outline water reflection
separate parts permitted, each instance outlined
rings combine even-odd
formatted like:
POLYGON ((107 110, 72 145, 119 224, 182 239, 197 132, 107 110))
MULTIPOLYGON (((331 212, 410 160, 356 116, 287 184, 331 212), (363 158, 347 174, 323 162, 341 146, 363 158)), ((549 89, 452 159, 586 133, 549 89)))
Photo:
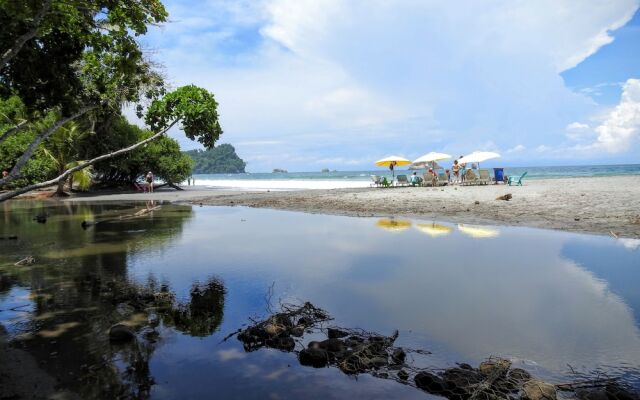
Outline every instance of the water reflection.
POLYGON ((490 238, 494 238, 499 236, 499 231, 495 228, 484 226, 470 225, 458 224, 458 230, 463 233, 473 238, 479 239, 490 238))
POLYGON ((636 288, 639 277, 640 254, 614 239, 528 229, 484 227, 399 219, 352 218, 239 208, 164 206, 141 218, 100 223, 83 231, 81 221, 111 219, 158 205, 81 205, 37 203, 33 209, 18 202, 0 216, 0 235, 17 234, 18 240, 0 241, 0 321, 17 342, 43 363, 42 367, 69 388, 88 397, 106 393, 136 397, 195 397, 208 395, 213 385, 221 396, 233 398, 296 397, 412 397, 414 392, 366 379, 352 381, 330 371, 301 369, 285 355, 268 351, 245 354, 237 343, 221 342, 224 336, 265 310, 265 295, 275 281, 273 298, 307 300, 330 312, 338 325, 356 327, 387 334, 400 329, 399 345, 433 351, 428 361, 435 366, 450 366, 455 361, 475 364, 492 354, 519 360, 538 374, 560 380, 569 373, 568 364, 581 371, 601 370, 611 374, 636 374, 640 370, 639 298, 636 288), (105 334, 113 323, 125 320, 137 328, 137 341, 118 346, 110 344, 105 334), (31 267, 14 267, 12 262, 32 254, 38 262, 31 267), (48 212, 46 224, 33 221, 35 213, 48 212), (26 304, 22 311, 5 311, 26 304))
POLYGON ((434 222, 429 224, 427 223, 417 223, 415 226, 419 231, 428 235, 435 238, 436 237, 445 236, 453 232, 453 228, 447 225, 439 224, 434 222))
POLYGON ((108 397, 119 398, 148 398, 154 381, 150 373, 149 361, 162 341, 158 332, 171 327, 191 335, 208 336, 220 325, 224 303, 224 287, 221 280, 212 278, 201 284, 194 283, 189 301, 172 300, 176 297, 170 285, 160 283, 152 275, 143 283, 132 281, 128 275, 128 264, 137 257, 153 257, 159 249, 164 249, 181 235, 183 227, 192 218, 191 207, 171 207, 166 210, 147 204, 143 207, 125 206, 47 203, 37 203, 29 208, 18 202, 3 203, 4 209, 2 231, 18 235, 16 243, 3 243, 0 273, 0 301, 3 309, 14 301, 30 304, 30 308, 18 315, 0 312, 0 321, 7 327, 17 346, 27 350, 47 373, 55 377, 60 386, 78 393, 84 398, 108 397), (107 332, 114 323, 123 323, 137 330, 137 339, 129 343, 119 344, 109 343, 107 332), (37 263, 32 267, 14 267, 12 255, 28 253, 35 256, 37 263), (154 293, 165 292, 172 301, 165 308, 156 306, 154 293), (33 213, 47 214, 47 223, 35 225, 33 213), (89 229, 82 228, 81 221, 105 220, 89 229), (139 218, 118 218, 123 215, 133 215, 147 209, 139 218))

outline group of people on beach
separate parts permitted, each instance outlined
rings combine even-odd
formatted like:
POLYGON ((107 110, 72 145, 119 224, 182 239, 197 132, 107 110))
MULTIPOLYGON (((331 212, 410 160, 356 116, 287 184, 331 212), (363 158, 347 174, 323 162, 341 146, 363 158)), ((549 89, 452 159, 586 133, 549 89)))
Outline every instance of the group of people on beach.
MULTIPOLYGON (((459 159, 454 160, 451 169, 445 169, 445 173, 447 182, 454 183, 461 183, 465 181, 465 176, 467 171, 467 167, 466 163, 462 163, 458 161, 464 156, 460 156, 459 159)), ((433 185, 435 186, 436 183, 439 178, 437 172, 434 168, 430 167, 424 177, 430 177, 433 185)), ((416 172, 413 172, 408 181, 412 184, 419 184, 422 182, 422 178, 418 176, 416 172)), ((477 165, 472 164, 470 169, 477 169, 477 165)))

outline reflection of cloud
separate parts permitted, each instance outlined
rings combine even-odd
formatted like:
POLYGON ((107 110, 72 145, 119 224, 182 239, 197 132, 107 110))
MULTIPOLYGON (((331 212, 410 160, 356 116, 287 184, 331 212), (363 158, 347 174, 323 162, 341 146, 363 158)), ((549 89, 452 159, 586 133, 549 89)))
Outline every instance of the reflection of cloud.
POLYGON ((232 349, 224 350, 219 350, 217 353, 218 359, 223 362, 235 360, 238 360, 246 358, 246 353, 242 352, 235 348, 230 348, 232 349))
POLYGON ((631 250, 638 250, 640 247, 640 239, 621 238, 617 240, 624 245, 624 247, 631 250))
MULTIPOLYGON (((623 361, 640 365, 640 342, 638 329, 629 308, 602 280, 560 255, 565 242, 579 237, 573 234, 500 227, 501 240, 477 240, 461 234, 454 234, 434 240, 426 240, 424 234, 412 228, 396 236, 376 227, 377 219, 343 217, 242 208, 226 209, 203 208, 196 211, 215 218, 217 224, 225 229, 211 229, 211 218, 194 218, 188 237, 181 239, 190 250, 190 268, 210 271, 213 251, 218 273, 239 279, 268 273, 264 281, 264 290, 275 278, 287 297, 311 302, 328 310, 339 324, 381 332, 412 331, 414 336, 405 338, 440 347, 455 354, 455 361, 473 361, 494 354, 506 354, 536 362, 543 368, 566 371, 566 363, 587 368, 618 364, 623 361), (254 239, 238 253, 238 240, 249 235, 254 239), (247 220, 239 225, 240 218, 247 220)), ((167 253, 164 265, 170 266, 182 261, 179 256, 167 253)), ((611 251, 612 256, 623 249, 610 243, 601 251, 611 251)), ((262 302, 263 291, 250 301, 262 302)))

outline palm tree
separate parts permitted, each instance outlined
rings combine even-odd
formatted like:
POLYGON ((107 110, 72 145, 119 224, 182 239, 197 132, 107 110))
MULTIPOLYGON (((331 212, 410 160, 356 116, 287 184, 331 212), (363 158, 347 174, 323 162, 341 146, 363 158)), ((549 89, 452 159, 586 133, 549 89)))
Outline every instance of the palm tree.
MULTIPOLYGON (((62 174, 68 169, 78 165, 85 160, 80 160, 79 147, 80 142, 89 135, 91 131, 83 129, 75 122, 70 122, 61 127, 56 133, 49 137, 44 146, 43 152, 51 158, 57 170, 58 174, 62 174)), ((74 181, 76 183, 79 190, 86 190, 90 187, 93 177, 93 169, 90 167, 78 171, 74 173, 68 178, 69 184, 69 189, 72 190, 74 181)), ((66 195, 64 188, 67 180, 60 180, 55 195, 62 196, 66 195)))

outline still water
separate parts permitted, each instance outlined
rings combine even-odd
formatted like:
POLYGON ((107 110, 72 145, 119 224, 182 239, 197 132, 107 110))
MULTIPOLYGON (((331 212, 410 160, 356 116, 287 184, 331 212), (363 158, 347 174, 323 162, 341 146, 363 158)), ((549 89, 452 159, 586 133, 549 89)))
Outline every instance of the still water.
POLYGON ((399 329, 398 345, 431 351, 420 363, 434 367, 448 367, 463 362, 475 365, 491 355, 508 357, 517 365, 551 381, 571 380, 577 374, 617 376, 640 388, 640 252, 636 241, 523 228, 469 226, 430 221, 342 217, 244 208, 167 205, 140 217, 117 219, 154 205, 146 204, 93 204, 8 202, 0 215, 0 273, 0 323, 12 345, 31 353, 42 369, 60 381, 60 387, 87 397, 110 394, 118 397, 161 398, 426 398, 430 396, 411 387, 365 375, 350 378, 334 368, 315 369, 299 365, 294 354, 267 348, 247 354, 235 337, 223 342, 224 337, 249 323, 250 319, 267 316, 267 303, 308 301, 330 313, 336 326, 360 328, 388 335, 399 329), (204 303, 205 313, 161 315, 126 312, 126 300, 112 293, 144 291, 170 293, 179 307, 204 303), (108 327, 124 319, 138 322, 138 341, 125 345, 109 344, 108 327), (37 262, 29 266, 13 266, 16 261, 32 255, 37 262), (108 220, 83 229, 82 220, 108 220), (46 224, 32 220, 37 214, 48 214, 46 224))

